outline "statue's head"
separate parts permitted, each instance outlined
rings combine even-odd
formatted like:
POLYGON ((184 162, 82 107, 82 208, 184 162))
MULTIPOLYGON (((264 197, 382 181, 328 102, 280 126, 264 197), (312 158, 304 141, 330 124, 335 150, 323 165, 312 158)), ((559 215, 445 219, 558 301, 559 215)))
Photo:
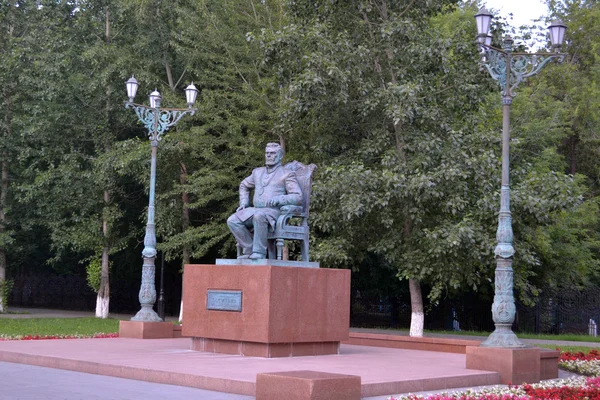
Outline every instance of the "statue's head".
POLYGON ((281 146, 277 143, 267 143, 265 151, 265 160, 266 160, 265 164, 268 166, 272 166, 276 165, 282 161, 283 155, 283 150, 281 146))

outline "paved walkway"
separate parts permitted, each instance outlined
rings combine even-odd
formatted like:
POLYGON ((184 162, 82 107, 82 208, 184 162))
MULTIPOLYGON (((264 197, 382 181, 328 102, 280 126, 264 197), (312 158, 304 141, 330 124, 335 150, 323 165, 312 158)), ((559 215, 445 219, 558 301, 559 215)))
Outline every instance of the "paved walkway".
MULTIPOLYGON (((149 400, 168 398, 219 400, 248 400, 254 397, 248 396, 216 392, 193 388, 169 385, 56 369, 19 364, 0 362, 0 386, 3 399, 44 399, 48 398, 69 400, 82 399, 128 399, 143 398, 149 400)), ((45 318, 94 317, 94 311, 72 311, 10 307, 11 314, 0 314, 0 334, 2 329, 1 318, 45 318)), ((600 347, 599 342, 571 342, 535 339, 522 339, 525 343, 534 344, 573 345, 595 347, 600 347)), ((380 333, 391 335, 408 335, 404 331, 353 328, 352 331, 380 333)), ((120 314, 112 314, 108 317, 119 319, 129 319, 134 315, 120 314)), ((457 338, 457 335, 432 334, 429 336, 457 338)), ((364 400, 384 400, 390 396, 376 396, 364 400)), ((458 336, 467 339, 484 339, 484 337, 458 336)), ((573 375, 560 371, 561 378, 573 375)), ((167 320, 176 320, 176 317, 168 317, 167 320)))
MULTIPOLYGON (((0 398, 8 400, 45 400, 49 399, 64 400, 131 400, 135 399, 154 400, 163 400, 167 398, 174 398, 182 400, 250 400, 255 397, 198 389, 189 387, 169 385, 115 377, 21 364, 0 362, 0 398)), ((79 311, 36 308, 8 307, 8 314, 0 314, 0 318, 18 319, 37 318, 70 318, 95 317, 95 311, 79 311)), ((112 314, 108 317, 123 320, 129 320, 134 314, 112 314)), ((178 317, 168 316, 164 320, 173 321, 178 317)), ((2 325, 0 321, 0 334, 2 325)))
MULTIPOLYGON (((2 400, 45 400, 49 399, 62 400, 131 400, 135 399, 154 400, 174 399, 183 400, 253 400, 254 396, 248 396, 211 391, 181 386, 177 386, 92 374, 29 365, 4 362, 0 362, 0 391, 2 400)), ((362 400, 387 400, 390 396, 366 397, 362 400)), ((560 371, 560 379, 575 375, 560 371)), ((420 394, 426 395, 444 392, 445 391, 421 392, 420 394)), ((448 391, 461 391, 461 389, 453 389, 448 391)))
POLYGON ((180 400, 252 400, 254 397, 197 389, 188 387, 163 384, 93 374, 14 363, 0 362, 0 398, 4 400, 120 400, 132 400, 136 399, 153 400, 175 399, 180 400))

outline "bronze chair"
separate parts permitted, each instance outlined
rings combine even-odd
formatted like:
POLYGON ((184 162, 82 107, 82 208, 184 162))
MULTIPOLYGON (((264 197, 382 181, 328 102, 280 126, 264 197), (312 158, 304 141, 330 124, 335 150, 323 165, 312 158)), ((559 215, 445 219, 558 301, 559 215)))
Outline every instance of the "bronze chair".
POLYGON ((293 206, 287 205, 280 208, 281 214, 278 218, 274 231, 268 233, 268 258, 282 260, 284 243, 284 240, 296 240, 301 241, 301 255, 302 261, 309 262, 309 228, 308 223, 310 204, 310 199, 312 191, 312 179, 313 173, 316 168, 316 164, 305 165, 297 161, 293 161, 286 164, 284 167, 295 172, 297 179, 302 191, 303 199, 301 206, 293 206), (295 219, 300 219, 298 224, 292 225, 289 223, 295 219))

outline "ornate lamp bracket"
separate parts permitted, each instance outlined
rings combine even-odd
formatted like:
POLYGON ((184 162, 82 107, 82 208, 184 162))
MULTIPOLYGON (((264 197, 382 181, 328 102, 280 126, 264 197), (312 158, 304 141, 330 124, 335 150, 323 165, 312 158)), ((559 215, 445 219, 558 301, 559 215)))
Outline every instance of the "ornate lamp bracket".
POLYGON ((564 61, 566 54, 562 53, 512 53, 512 40, 510 40, 503 50, 483 44, 479 44, 482 54, 482 59, 481 64, 486 68, 493 79, 497 81, 502 91, 502 96, 506 96, 515 97, 516 93, 515 91, 519 84, 526 79, 539 73, 550 61, 555 60, 560 63, 564 61))
POLYGON ((143 105, 129 102, 125 102, 125 108, 132 108, 135 112, 139 120, 147 130, 149 139, 153 141, 160 141, 164 132, 165 132, 172 126, 176 125, 181 118, 186 114, 193 115, 195 114, 196 109, 190 108, 185 109, 167 108, 153 108, 143 105))

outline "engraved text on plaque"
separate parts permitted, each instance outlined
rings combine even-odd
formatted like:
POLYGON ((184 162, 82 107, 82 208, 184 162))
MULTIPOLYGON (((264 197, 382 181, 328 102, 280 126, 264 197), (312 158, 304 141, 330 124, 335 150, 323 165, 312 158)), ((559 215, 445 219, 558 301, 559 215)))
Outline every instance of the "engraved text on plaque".
POLYGON ((242 290, 211 290, 210 288, 207 292, 207 301, 206 306, 207 310, 234 311, 242 312, 242 290))

